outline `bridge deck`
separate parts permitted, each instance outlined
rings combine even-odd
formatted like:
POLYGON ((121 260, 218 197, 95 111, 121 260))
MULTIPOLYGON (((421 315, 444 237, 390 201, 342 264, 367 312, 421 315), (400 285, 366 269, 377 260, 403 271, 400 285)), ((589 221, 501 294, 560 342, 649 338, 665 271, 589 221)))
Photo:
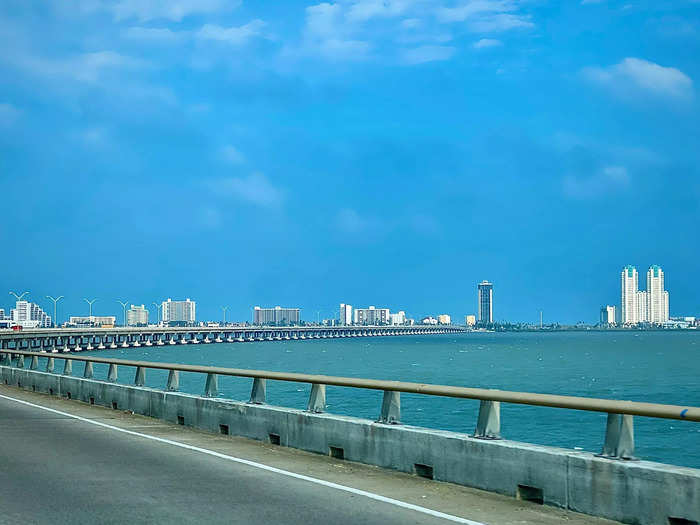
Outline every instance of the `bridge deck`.
POLYGON ((30 392, 2 385, 0 389, 0 504, 4 520, 39 523, 149 522, 158 523, 315 523, 371 523, 384 524, 473 522, 492 524, 551 525, 610 524, 614 522, 521 501, 489 493, 240 438, 209 434, 143 417, 30 392), (343 490, 329 486, 335 483, 357 490, 343 490), (450 515, 446 518, 430 514, 431 510, 450 515), (313 478, 299 480, 294 474, 313 478), (273 472, 263 466, 281 469, 273 472), (230 458, 242 458, 247 464, 230 458))

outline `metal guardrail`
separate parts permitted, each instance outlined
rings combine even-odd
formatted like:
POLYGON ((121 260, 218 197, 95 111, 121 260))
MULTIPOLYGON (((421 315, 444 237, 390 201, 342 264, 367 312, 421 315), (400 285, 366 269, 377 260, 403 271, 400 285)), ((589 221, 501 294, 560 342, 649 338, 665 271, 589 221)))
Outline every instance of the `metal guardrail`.
POLYGON ((486 439, 500 439, 500 402, 608 413, 605 442, 601 456, 611 458, 634 459, 633 416, 639 416, 700 422, 700 407, 690 407, 640 402, 486 389, 406 382, 244 369, 70 355, 62 354, 58 357, 48 353, 27 352, 3 349, 0 353, 0 365, 25 368, 24 356, 32 357, 30 369, 38 369, 38 357, 47 358, 46 372, 54 372, 56 359, 65 360, 63 375, 72 375, 72 361, 85 362, 84 378, 93 378, 93 363, 109 364, 107 381, 117 382, 118 366, 136 367, 134 385, 145 386, 145 369, 169 370, 169 375, 166 389, 173 392, 179 388, 179 372, 187 372, 207 374, 204 396, 216 397, 218 393, 217 375, 253 378, 250 402, 260 404, 266 403, 266 380, 307 383, 312 385, 307 411, 318 413, 325 412, 325 386, 335 386, 379 390, 384 392, 379 422, 398 425, 400 418, 400 392, 408 393, 480 400, 481 403, 474 437, 486 439))

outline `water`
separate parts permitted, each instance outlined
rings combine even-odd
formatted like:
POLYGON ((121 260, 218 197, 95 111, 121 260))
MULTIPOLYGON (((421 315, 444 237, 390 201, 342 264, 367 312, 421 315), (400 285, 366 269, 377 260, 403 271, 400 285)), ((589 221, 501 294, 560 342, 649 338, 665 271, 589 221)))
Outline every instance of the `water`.
MULTIPOLYGON (((91 354, 108 357, 383 379, 641 401, 700 407, 700 332, 559 332, 555 333, 474 333, 455 335, 389 337, 151 347, 98 351, 91 354)), ((503 404, 501 417, 503 437, 514 440, 600 452, 604 436, 606 415, 579 411, 503 404)), ((700 423, 635 417, 636 455, 643 459, 700 468, 700 423)), ((476 423, 478 401, 402 394, 402 421, 407 424, 471 433, 476 423)), ((329 386, 327 390, 328 412, 377 419, 383 392, 329 386)), ((305 409, 310 385, 282 382, 268 382, 268 402, 276 405, 305 409)), ((251 379, 219 377, 220 396, 238 400, 248 400, 251 379)), ((179 387, 184 392, 203 393, 205 375, 182 373, 179 387)), ((147 385, 162 388, 166 383, 167 371, 147 370, 147 385)), ((120 367, 120 383, 133 381, 134 369, 120 367)), ((95 365, 95 377, 106 377, 106 366, 95 365)), ((82 374, 82 365, 74 363, 74 375, 82 374)))

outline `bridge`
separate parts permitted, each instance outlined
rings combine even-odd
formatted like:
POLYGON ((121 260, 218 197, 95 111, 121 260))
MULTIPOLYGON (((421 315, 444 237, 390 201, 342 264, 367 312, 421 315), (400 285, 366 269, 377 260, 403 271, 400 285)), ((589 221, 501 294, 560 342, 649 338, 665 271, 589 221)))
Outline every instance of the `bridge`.
MULTIPOLYGON (((43 495, 51 501, 72 500, 78 512, 113 511, 121 518, 187 522, 196 520, 302 523, 318 521, 384 523, 549 524, 612 523, 592 516, 643 525, 696 525, 700 519, 700 470, 635 459, 634 417, 656 417, 691 425, 700 422, 700 407, 695 407, 378 380, 117 359, 5 349, 0 351, 0 453, 5 481, 0 495, 4 516, 18 519, 37 505, 26 501, 26 494, 43 495), (607 415, 599 454, 509 441, 501 433, 500 403, 592 411, 607 415), (401 423, 401 393, 480 400, 479 412, 470 434, 413 427, 401 423), (375 421, 326 413, 326 387, 371 389, 382 394, 375 421), (266 381, 294 382, 310 386, 306 410, 297 410, 268 404, 266 381), (250 399, 242 402, 217 397, 220 378, 252 378, 250 399), (179 392, 179 373, 201 374, 203 387, 201 396, 179 392), (168 370, 167 383, 161 388, 145 387, 146 370, 168 370), (133 371, 133 381, 118 382, 125 368, 133 371), (100 499, 101 490, 90 492, 93 480, 99 488, 115 491, 100 499), (360 464, 379 466, 389 470, 372 470, 360 464), (147 501, 140 512, 132 502, 147 501), (109 505, 126 501, 124 510, 109 505), (99 500, 88 505, 84 501, 93 497, 99 500)), ((42 522, 57 521, 51 504, 43 518, 30 515, 28 521, 42 522)), ((61 521, 80 522, 68 514, 61 521)))
POLYGON ((18 331, 0 330, 0 349, 11 349, 47 352, 73 352, 134 347, 186 344, 232 343, 241 342, 319 339, 336 338, 444 334, 462 333, 468 330, 464 327, 444 325, 442 326, 338 326, 334 327, 312 326, 280 327, 145 327, 32 329, 18 331))

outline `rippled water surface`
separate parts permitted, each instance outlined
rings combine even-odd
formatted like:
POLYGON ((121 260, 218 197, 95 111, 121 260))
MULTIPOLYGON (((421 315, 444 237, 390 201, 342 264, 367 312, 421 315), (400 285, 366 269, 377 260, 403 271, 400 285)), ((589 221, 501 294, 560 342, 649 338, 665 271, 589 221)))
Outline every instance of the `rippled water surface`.
MULTIPOLYGON (((561 332, 556 333, 477 333, 449 335, 389 337, 172 346, 99 351, 91 353, 98 356, 208 365, 397 380, 653 402, 700 407, 700 332, 561 332)), ((502 405, 502 434, 509 439, 599 452, 604 438, 605 415, 579 411, 511 405, 502 405)), ((635 424, 637 455, 644 459, 700 468, 700 423, 642 418, 636 417, 635 424)), ((402 421, 407 424, 464 432, 473 432, 479 402, 404 394, 402 398, 402 421)), ((328 412, 371 418, 378 417, 382 392, 329 386, 327 393, 328 412)), ((310 389, 309 385, 281 382, 268 382, 268 403, 304 409, 310 389)), ((247 401, 251 383, 250 379, 219 377, 220 396, 247 401)), ((197 374, 180 374, 181 391, 199 393, 203 392, 205 376, 197 374)), ((168 373, 149 370, 146 377, 148 386, 163 387, 168 373)), ((120 382, 133 381, 134 370, 121 367, 120 382)), ((106 376, 106 367, 95 366, 96 377, 106 376)), ((74 366, 74 374, 82 373, 82 366, 74 366)))

